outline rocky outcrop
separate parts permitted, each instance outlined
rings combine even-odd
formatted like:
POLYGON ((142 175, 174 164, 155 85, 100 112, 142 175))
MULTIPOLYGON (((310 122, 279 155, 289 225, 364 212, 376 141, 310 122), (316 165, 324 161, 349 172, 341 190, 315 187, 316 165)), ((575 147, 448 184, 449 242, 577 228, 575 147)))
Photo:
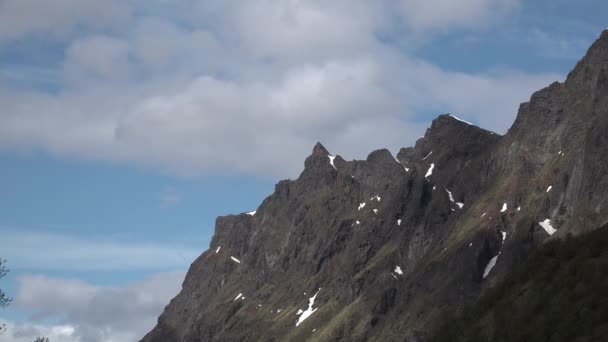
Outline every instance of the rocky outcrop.
POLYGON ((192 263, 180 293, 168 304, 154 329, 142 339, 147 342, 188 341, 423 341, 450 317, 478 299, 481 293, 547 239, 583 232, 606 223, 608 219, 608 105, 608 31, 603 34, 563 83, 555 83, 533 95, 530 102, 522 104, 514 125, 504 137, 477 127, 450 115, 440 115, 414 147, 402 149, 395 159, 386 149, 372 152, 365 161, 347 161, 331 154, 318 142, 298 179, 278 182, 274 191, 254 212, 218 218, 210 248, 192 263))

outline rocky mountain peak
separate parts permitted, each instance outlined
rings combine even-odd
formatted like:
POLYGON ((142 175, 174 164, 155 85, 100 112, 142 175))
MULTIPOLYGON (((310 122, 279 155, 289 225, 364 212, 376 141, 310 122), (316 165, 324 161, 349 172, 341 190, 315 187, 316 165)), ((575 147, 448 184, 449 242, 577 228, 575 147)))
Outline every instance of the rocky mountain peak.
POLYGON ((387 149, 375 150, 364 160, 344 161, 317 142, 299 179, 278 182, 274 193, 265 199, 256 212, 219 218, 211 245, 191 266, 181 291, 166 308, 154 329, 142 340, 146 342, 253 341, 424 341, 435 333, 447 318, 460 312, 546 241, 595 228, 608 221, 608 101, 606 63, 608 32, 604 32, 564 83, 555 83, 533 94, 530 101, 521 105, 515 124, 504 137, 465 122, 449 114, 438 116, 414 147, 402 148, 395 160, 387 149))
POLYGON ((608 29, 605 29, 598 39, 593 43, 586 53, 586 55, 579 61, 575 67, 569 74, 566 81, 567 84, 572 87, 584 87, 588 90, 596 88, 599 81, 604 82, 604 88, 605 86, 606 75, 608 71, 608 29))
POLYGON ((324 170, 332 167, 331 165, 333 161, 333 156, 331 156, 328 150, 318 141, 313 148, 312 153, 306 158, 305 163, 305 167, 304 172, 314 172, 317 170, 324 170))

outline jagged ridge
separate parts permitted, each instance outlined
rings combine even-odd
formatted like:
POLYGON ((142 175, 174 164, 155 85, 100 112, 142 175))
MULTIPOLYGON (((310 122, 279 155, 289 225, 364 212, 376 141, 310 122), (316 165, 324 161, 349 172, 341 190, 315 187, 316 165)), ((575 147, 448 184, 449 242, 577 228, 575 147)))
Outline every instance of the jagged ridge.
POLYGON ((608 95, 608 35, 605 31, 564 83, 556 83, 534 94, 529 102, 521 105, 515 124, 503 137, 445 115, 439 116, 413 148, 401 149, 396 159, 386 150, 373 151, 365 161, 348 161, 331 155, 320 143, 315 146, 299 179, 278 182, 274 193, 264 200, 254 215, 242 214, 218 218, 211 247, 192 264, 179 295, 166 307, 157 325, 142 341, 291 341, 308 340, 389 341, 422 340, 465 306, 474 302, 485 289, 500 280, 504 274, 545 240, 595 228, 607 221, 608 177, 607 167, 608 95), (296 321, 302 321, 299 310, 311 315, 296 327, 296 321), (547 228, 549 224, 558 231, 554 234, 547 228))

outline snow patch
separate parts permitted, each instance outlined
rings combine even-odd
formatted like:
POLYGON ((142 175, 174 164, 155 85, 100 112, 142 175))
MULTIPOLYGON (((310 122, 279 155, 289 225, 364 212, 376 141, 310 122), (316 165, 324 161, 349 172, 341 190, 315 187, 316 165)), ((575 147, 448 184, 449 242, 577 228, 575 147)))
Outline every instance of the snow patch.
POLYGON ((554 234, 557 230, 550 224, 551 220, 549 219, 547 219, 542 222, 539 222, 539 225, 550 235, 554 234))
POLYGON ((481 215, 481 219, 482 218, 485 216, 486 216, 487 213, 485 212, 481 215))
POLYGON ((329 155, 328 156, 328 157, 330 161, 331 166, 335 169, 337 170, 337 169, 334 164, 334 159, 337 157, 329 155))
POLYGON ((427 158, 431 155, 432 155, 433 152, 431 151, 430 153, 425 156, 422 160, 428 159, 427 158))
POLYGON ((518 212, 521 211, 521 206, 518 206, 517 210, 518 212))
POLYGON ((431 164, 425 176, 425 178, 427 178, 432 175, 434 167, 434 163, 431 163, 431 164))
POLYGON ((473 124, 467 121, 461 119, 453 115, 449 114, 449 116, 457 120, 467 124, 469 125, 473 125, 473 124))
POLYGON ((221 248, 221 246, 219 246, 216 250, 215 252, 216 254, 219 253, 219 252, 221 248))
POLYGON ((473 243, 471 242, 469 245, 469 247, 472 247, 473 243))
POLYGON ((365 207, 366 203, 364 202, 362 203, 360 203, 358 208, 358 212, 359 211, 363 208, 365 207))
POLYGON ((546 191, 547 193, 551 191, 552 187, 552 185, 550 185, 547 189, 546 191))
POLYGON ((378 209, 373 209, 374 214, 377 214, 378 213, 378 209))
POLYGON ((252 216, 254 216, 256 213, 256 211, 250 211, 252 212, 248 212, 245 214, 252 216))
POLYGON ((370 200, 374 200, 375 199, 379 202, 381 201, 381 197, 377 195, 373 196, 370 200))
POLYGON ((240 264, 242 262, 233 256, 231 256, 231 259, 235 262, 240 264))
POLYGON ((318 309, 318 308, 313 309, 314 302, 316 298, 316 297, 320 291, 320 288, 315 295, 313 297, 309 298, 309 302, 308 309, 304 311, 300 310, 299 309, 300 316, 297 322, 296 323, 296 327, 298 326, 318 309))
MULTIPOLYGON (((484 272, 483 277, 481 278, 486 278, 490 272, 494 267, 496 264, 498 258, 501 253, 501 249, 498 254, 491 259, 490 260, 486 266, 484 272)), ((506 232, 501 231, 502 237, 502 242, 501 242, 503 245, 506 238, 506 232)))
POLYGON ((503 213, 501 212, 506 212, 508 208, 508 206, 506 202, 505 202, 502 207, 501 211, 499 212, 503 213))
POLYGON ((445 191, 448 193, 450 201, 453 202, 454 202, 454 200, 451 192, 446 188, 445 191))
POLYGON ((486 267, 484 271, 483 278, 486 278, 490 272, 494 267, 496 264, 498 257, 501 254, 499 253, 490 260, 486 267))
POLYGON ((242 297, 243 296, 242 293, 239 293, 234 300, 235 301, 242 297))
POLYGON ((394 272, 395 273, 401 275, 403 275, 403 272, 401 268, 399 267, 401 266, 396 266, 394 272))
POLYGON ((460 209, 462 209, 464 205, 464 203, 460 202, 456 202, 456 205, 459 206, 460 209))
POLYGON ((360 221, 358 219, 356 222, 357 225, 360 225, 360 221))
POLYGON ((397 225, 400 226, 402 221, 403 220, 399 219, 397 221, 397 225))

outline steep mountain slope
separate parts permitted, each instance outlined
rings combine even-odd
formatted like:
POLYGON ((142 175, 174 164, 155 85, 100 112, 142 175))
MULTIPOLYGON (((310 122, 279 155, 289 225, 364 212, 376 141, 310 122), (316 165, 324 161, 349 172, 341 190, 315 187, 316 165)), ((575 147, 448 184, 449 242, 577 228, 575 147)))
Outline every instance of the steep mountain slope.
POLYGON ((515 124, 503 137, 445 115, 439 116, 413 148, 403 148, 395 159, 386 149, 372 152, 365 161, 346 161, 329 153, 320 143, 315 146, 299 179, 278 182, 273 193, 253 213, 218 217, 211 248, 193 262, 179 294, 169 303, 155 327, 142 341, 421 341, 432 335, 448 319, 476 301, 482 292, 496 282, 545 240, 591 230, 608 221, 608 164, 604 158, 608 153, 608 32, 604 32, 563 83, 556 83, 534 94, 529 102, 521 105, 515 124))
POLYGON ((447 324, 432 342, 503 341, 581 341, 605 341, 608 334, 608 251, 608 225, 602 228, 574 238, 554 239, 537 250, 522 264, 515 267, 504 282, 489 291, 472 307, 466 310, 462 317, 447 324))

